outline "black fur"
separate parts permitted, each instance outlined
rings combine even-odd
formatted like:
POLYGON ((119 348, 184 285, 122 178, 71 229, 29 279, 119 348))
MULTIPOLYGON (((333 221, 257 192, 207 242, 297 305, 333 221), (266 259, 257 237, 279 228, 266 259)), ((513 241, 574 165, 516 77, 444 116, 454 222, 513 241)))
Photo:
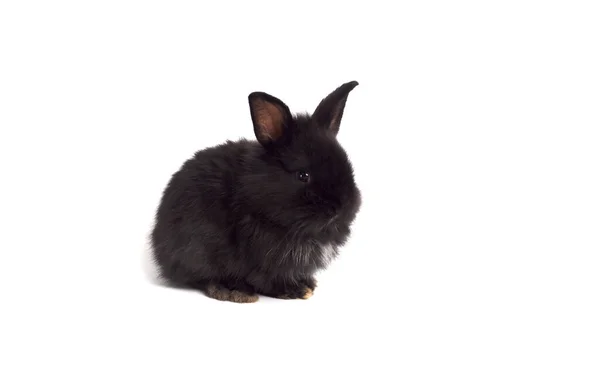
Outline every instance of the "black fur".
MULTIPOLYGON (((236 142, 231 141, 199 151, 174 174, 163 193, 151 238, 153 253, 162 276, 172 283, 201 289, 208 293, 218 290, 253 296, 260 294, 282 298, 307 298, 316 287, 315 272, 326 267, 331 258, 348 239, 351 225, 360 207, 361 197, 354 180, 353 169, 346 153, 336 138, 348 94, 359 83, 349 82, 339 87, 319 104, 313 116, 306 114, 293 116, 283 102, 267 94, 258 92, 250 94, 249 99, 252 120, 258 142, 244 139, 236 142), (310 177, 307 183, 299 180, 298 171, 305 171, 310 177)), ((222 298, 239 302, 252 302, 251 300, 241 301, 226 296, 222 298)))

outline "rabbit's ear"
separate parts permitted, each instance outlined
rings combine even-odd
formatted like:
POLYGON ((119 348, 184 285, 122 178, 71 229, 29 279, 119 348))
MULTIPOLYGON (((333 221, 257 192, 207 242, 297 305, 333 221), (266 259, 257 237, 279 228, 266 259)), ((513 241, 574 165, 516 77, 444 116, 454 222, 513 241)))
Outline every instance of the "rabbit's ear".
POLYGON ((248 97, 250 108, 251 116, 254 127, 255 134, 258 141, 265 146, 277 141, 282 137, 288 128, 292 118, 289 108, 279 99, 263 92, 253 92, 248 97))
POLYGON ((319 126, 336 135, 338 133, 348 95, 358 84, 355 80, 342 85, 335 90, 322 100, 314 112, 313 117, 319 126))

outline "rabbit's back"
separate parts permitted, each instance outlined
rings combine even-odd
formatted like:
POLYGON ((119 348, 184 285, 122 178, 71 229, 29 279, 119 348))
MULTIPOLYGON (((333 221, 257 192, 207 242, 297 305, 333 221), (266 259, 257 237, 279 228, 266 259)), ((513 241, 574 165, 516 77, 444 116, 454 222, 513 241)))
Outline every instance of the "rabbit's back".
POLYGON ((190 159, 173 175, 164 191, 156 215, 155 226, 150 238, 155 260, 159 267, 162 276, 168 280, 183 284, 214 278, 220 276, 235 263, 235 252, 230 243, 233 229, 231 211, 231 206, 236 176, 243 164, 241 157, 250 154, 253 147, 251 142, 243 140, 236 142, 229 142, 199 151, 190 159))

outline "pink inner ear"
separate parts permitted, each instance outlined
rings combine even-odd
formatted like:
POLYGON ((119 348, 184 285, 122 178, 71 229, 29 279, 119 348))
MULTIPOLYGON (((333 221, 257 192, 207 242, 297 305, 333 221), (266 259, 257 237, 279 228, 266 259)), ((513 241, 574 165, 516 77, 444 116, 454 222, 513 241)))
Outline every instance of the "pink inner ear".
POLYGON ((275 105, 265 101, 262 101, 256 104, 257 121, 260 127, 260 134, 266 139, 276 140, 283 134, 283 114, 279 108, 275 105))
POLYGON ((340 105, 336 105, 333 110, 331 116, 329 127, 333 127, 337 125, 339 119, 340 111, 340 105))

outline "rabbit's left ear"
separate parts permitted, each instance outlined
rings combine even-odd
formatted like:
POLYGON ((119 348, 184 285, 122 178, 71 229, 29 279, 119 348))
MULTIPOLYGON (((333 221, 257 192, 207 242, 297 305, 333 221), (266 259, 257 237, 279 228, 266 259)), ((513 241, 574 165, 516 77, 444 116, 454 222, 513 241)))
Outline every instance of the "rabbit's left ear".
POLYGON ((355 81, 351 81, 340 86, 321 101, 315 110, 313 116, 319 127, 323 128, 335 135, 338 133, 348 95, 359 83, 355 81))
POLYGON ((255 135, 258 141, 264 146, 268 146, 278 141, 288 131, 292 116, 287 105, 277 98, 268 94, 261 92, 253 92, 248 97, 251 113, 251 117, 254 127, 255 135))

